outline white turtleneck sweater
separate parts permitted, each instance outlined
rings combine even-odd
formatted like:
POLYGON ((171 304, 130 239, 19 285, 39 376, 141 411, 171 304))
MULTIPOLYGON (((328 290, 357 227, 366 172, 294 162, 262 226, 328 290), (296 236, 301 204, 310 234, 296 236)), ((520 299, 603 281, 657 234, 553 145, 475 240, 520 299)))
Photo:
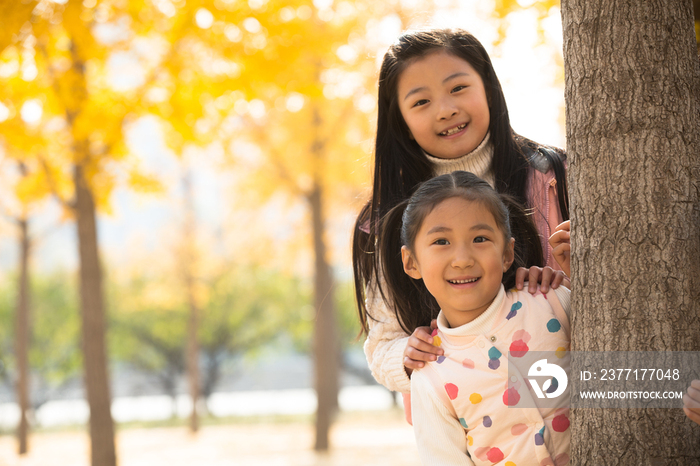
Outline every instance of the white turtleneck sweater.
POLYGON ((470 153, 454 159, 444 159, 435 157, 425 152, 424 153, 433 166, 434 175, 437 176, 460 170, 473 173, 486 181, 493 187, 494 185, 494 178, 491 169, 491 163, 493 155, 493 145, 490 141, 490 133, 487 133, 480 145, 470 153))

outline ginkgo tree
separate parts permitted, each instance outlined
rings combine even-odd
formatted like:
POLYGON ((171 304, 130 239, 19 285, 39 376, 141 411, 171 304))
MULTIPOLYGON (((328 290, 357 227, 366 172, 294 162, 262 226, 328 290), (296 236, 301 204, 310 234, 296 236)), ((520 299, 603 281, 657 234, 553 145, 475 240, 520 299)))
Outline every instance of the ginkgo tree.
MULTIPOLYGON (((20 417, 17 429, 18 453, 22 455, 28 453, 29 420, 31 404, 30 395, 30 345, 32 333, 30 287, 30 260, 34 242, 30 227, 31 223, 31 214, 48 194, 47 190, 37 189, 37 170, 31 171, 21 154, 16 157, 2 157, 0 164, 3 175, 2 186, 9 191, 3 193, 0 209, 4 218, 16 228, 17 241, 19 254, 16 293, 14 340, 14 356, 16 397, 19 408, 20 417)), ((18 149, 0 142, 0 149, 5 153, 18 149)))
MULTIPOLYGON (((58 145, 60 125, 52 124, 44 128, 40 127, 43 103, 33 82, 38 74, 33 58, 35 53, 33 36, 26 36, 14 46, 6 48, 0 56, 0 77, 5 81, 0 96, 0 163, 2 167, 2 192, 0 196, 0 209, 4 218, 16 226, 18 250, 19 254, 16 299, 14 356, 17 399, 20 415, 17 433, 19 454, 28 453, 29 411, 31 407, 30 392, 30 360, 32 325, 30 297, 30 268, 34 239, 31 229, 31 220, 37 213, 51 193, 41 161, 46 154, 61 150, 58 145)), ((25 19, 26 10, 21 9, 13 14, 8 11, 8 17, 21 21, 25 19)))
MULTIPOLYGON (((3 104, 14 114, 6 124, 21 116, 35 122, 44 135, 52 133, 43 146, 40 139, 26 131, 17 133, 17 140, 32 141, 33 150, 28 152, 43 169, 44 185, 50 188, 76 222, 78 236, 80 299, 83 357, 87 399, 90 409, 91 460, 93 465, 116 465, 116 458, 105 337, 105 308, 102 287, 102 274, 97 236, 96 215, 98 209, 108 210, 110 195, 120 176, 135 187, 152 187, 139 172, 134 161, 128 157, 123 144, 123 129, 127 124, 135 94, 119 92, 109 80, 109 61, 114 51, 131 38, 120 35, 118 30, 102 29, 102 37, 98 40, 99 26, 107 24, 115 15, 114 9, 121 2, 66 1, 62 2, 34 1, 30 21, 11 25, 13 42, 2 53, 2 65, 10 70, 3 75, 3 83, 21 80, 28 84, 25 96, 2 95, 3 104), (23 109, 32 103, 24 116, 15 109, 23 109)), ((20 13, 10 18, 23 18, 20 13)))

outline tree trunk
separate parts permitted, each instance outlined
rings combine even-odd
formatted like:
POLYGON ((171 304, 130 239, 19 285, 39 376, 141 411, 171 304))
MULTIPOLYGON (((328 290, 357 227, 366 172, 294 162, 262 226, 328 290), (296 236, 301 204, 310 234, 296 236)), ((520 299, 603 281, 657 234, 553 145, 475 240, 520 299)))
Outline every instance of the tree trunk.
MULTIPOLYGON (((323 189, 321 181, 325 160, 325 146, 320 136, 322 121, 318 107, 314 106, 312 112, 312 128, 314 134, 311 152, 314 161, 313 174, 313 184, 307 198, 311 214, 315 272, 314 285, 314 306, 316 313, 316 319, 314 331, 315 383, 317 395, 316 430, 315 451, 325 451, 329 449, 329 432, 338 407, 339 375, 339 367, 342 363, 340 356, 340 343, 338 339, 337 319, 334 301, 334 283, 332 269, 327 258, 327 251, 324 239, 325 229, 325 220, 323 208, 323 189)), ((317 64, 319 71, 321 66, 317 64)))
POLYGON ((195 259, 195 222, 194 203, 190 177, 189 173, 184 176, 183 183, 185 202, 184 247, 185 254, 184 269, 185 287, 190 311, 187 330, 187 350, 186 361, 190 393, 192 402, 192 408, 190 418, 190 429, 192 433, 196 433, 199 427, 198 404, 200 393, 198 328, 199 324, 199 309, 196 296, 194 267, 195 259))
POLYGON ((315 377, 315 385, 318 403, 316 417, 316 434, 315 451, 326 451, 329 447, 329 433, 337 407, 338 383, 338 335, 334 302, 334 290, 332 271, 326 257, 326 246, 323 238, 324 232, 324 220, 322 210, 322 192, 319 186, 315 185, 309 197, 312 217, 315 265, 314 300, 316 315, 314 335, 315 377))
POLYGON ((102 273, 99 259, 94 198, 85 179, 81 165, 74 165, 74 180, 76 196, 76 212, 78 232, 80 268, 80 293, 82 320, 82 339, 86 389, 90 412, 91 466, 116 466, 116 458, 113 420, 111 414, 111 402, 106 343, 106 331, 102 284, 102 273))
POLYGON ((197 339, 199 317, 198 316, 199 312, 193 292, 193 279, 190 274, 187 285, 190 313, 188 321, 187 341, 187 368, 189 384, 189 389, 192 402, 192 408, 190 416, 190 429, 192 433, 197 433, 199 426, 198 408, 199 392, 199 347, 197 339))
MULTIPOLYGON (((685 0, 652 1, 612 0, 593 0, 585 2, 562 1, 571 213, 572 223, 572 351, 700 351, 700 215, 698 189, 700 170, 700 70, 694 37, 691 1, 685 0)), ((699 463, 700 447, 692 426, 680 409, 575 409, 572 416, 572 464, 674 465, 699 463)))
POLYGON ((20 269, 17 302, 16 329, 16 357, 18 373, 17 390, 17 399, 20 410, 20 419, 17 430, 18 452, 22 455, 28 453, 28 443, 29 427, 27 414, 30 408, 29 388, 29 349, 31 338, 29 292, 29 272, 30 240, 28 230, 28 222, 25 217, 18 221, 20 232, 20 269))

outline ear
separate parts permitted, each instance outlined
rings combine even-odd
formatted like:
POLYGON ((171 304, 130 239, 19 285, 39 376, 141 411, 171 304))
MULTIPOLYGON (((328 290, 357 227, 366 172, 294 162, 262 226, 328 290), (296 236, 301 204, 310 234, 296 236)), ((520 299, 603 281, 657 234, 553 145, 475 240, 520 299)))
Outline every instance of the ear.
POLYGON ((401 251, 402 260, 405 273, 411 277, 415 279, 421 279, 422 277, 418 268, 418 264, 410 250, 406 246, 402 246, 401 251))
POLYGON ((511 238, 505 247, 503 257, 503 272, 505 273, 511 266, 514 261, 514 247, 515 239, 511 238))

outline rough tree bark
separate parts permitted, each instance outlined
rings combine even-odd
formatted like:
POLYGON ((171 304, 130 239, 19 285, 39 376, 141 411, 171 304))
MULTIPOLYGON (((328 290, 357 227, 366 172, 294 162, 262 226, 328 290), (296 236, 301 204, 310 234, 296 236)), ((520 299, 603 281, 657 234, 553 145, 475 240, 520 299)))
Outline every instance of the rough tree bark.
POLYGON ((25 216, 17 220, 20 231, 20 268, 16 317, 16 356, 18 375, 16 390, 18 403, 20 410, 20 418, 17 429, 18 453, 22 455, 28 453, 28 439, 29 431, 28 412, 31 407, 29 393, 30 389, 29 374, 29 348, 31 339, 29 289, 29 262, 31 242, 30 242, 28 221, 25 216))
MULTIPOLYGON (((316 316, 314 333, 315 385, 317 396, 316 431, 315 450, 324 451, 329 449, 329 433, 337 408, 338 385, 339 347, 336 312, 334 302, 334 281, 331 267, 327 258, 327 250, 324 239, 325 227, 325 220, 323 212, 323 190, 320 177, 323 167, 323 156, 324 146, 317 136, 311 148, 316 163, 315 169, 316 173, 311 190, 307 197, 311 215, 315 267, 314 294, 314 305, 316 316)), ((317 132, 321 125, 320 116, 316 108, 314 115, 314 128, 317 132)))
MULTIPOLYGON (((626 0, 561 1, 563 23, 570 192, 572 227, 572 351, 700 351, 700 157, 700 64, 697 57, 691 0, 642 1, 626 0)), ((572 418, 572 464, 607 464, 644 465, 699 464, 700 440, 697 427, 684 418, 681 409, 574 410, 572 418)))
POLYGON ((111 414, 111 401, 105 333, 106 329, 101 267, 99 258, 96 223, 96 212, 93 194, 85 179, 82 167, 76 164, 74 170, 75 200, 75 209, 78 233, 80 273, 80 295, 82 319, 82 340, 86 390, 90 412, 91 466, 116 466, 116 458, 113 420, 111 414))

